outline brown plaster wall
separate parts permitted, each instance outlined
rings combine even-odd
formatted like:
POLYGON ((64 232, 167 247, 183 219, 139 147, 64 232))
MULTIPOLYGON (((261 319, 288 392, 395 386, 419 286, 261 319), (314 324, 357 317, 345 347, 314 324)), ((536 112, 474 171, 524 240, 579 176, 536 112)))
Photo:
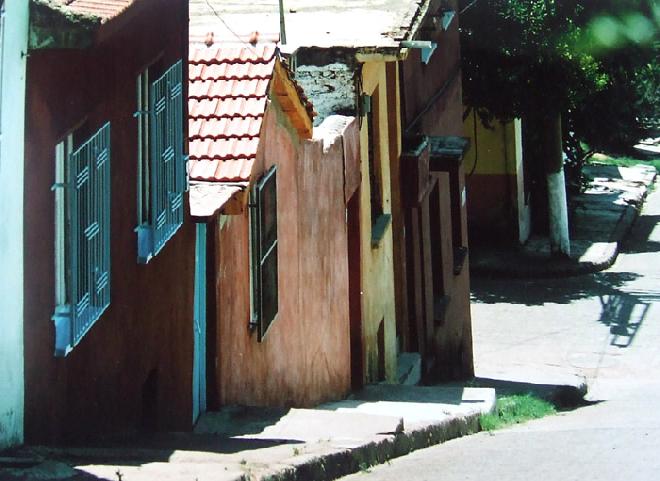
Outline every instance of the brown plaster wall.
POLYGON ((222 404, 310 406, 322 401, 341 398, 350 389, 350 367, 347 238, 345 211, 343 150, 341 140, 324 151, 322 141, 316 140, 300 143, 276 101, 272 101, 265 115, 253 177, 254 181, 273 164, 277 164, 278 226, 278 263, 279 313, 261 343, 248 327, 250 311, 248 214, 230 216, 222 228, 215 227, 219 253, 216 266, 217 314, 217 354, 215 376, 216 396, 222 404))
POLYGON ((136 213, 137 123, 133 116, 136 106, 136 78, 139 72, 162 52, 167 63, 187 58, 187 1, 149 0, 142 3, 150 7, 126 14, 133 15, 100 44, 86 50, 39 50, 30 52, 27 69, 25 228, 26 263, 25 268, 25 426, 26 442, 45 443, 135 431, 150 417, 160 429, 185 430, 191 428, 193 279, 194 271, 194 228, 186 216, 184 226, 149 265, 137 265, 136 213), (91 134, 107 121, 111 121, 111 210, 111 241, 112 271, 111 303, 108 309, 66 358, 54 358, 55 333, 51 317, 54 311, 54 195, 50 188, 55 181, 55 145, 82 121, 87 121, 91 134), (151 370, 158 371, 155 401, 143 414, 143 386, 151 370), (158 23, 153 21, 153 11, 161 12, 158 23))
MULTIPOLYGON (((401 64, 403 130, 428 135, 463 135, 461 79, 460 81, 460 49, 457 15, 446 32, 435 32, 431 39, 439 44, 428 65, 422 64, 420 50, 411 49, 408 57, 401 64), (433 103, 428 103, 438 92, 442 92, 433 103), (426 111, 415 124, 411 125, 418 115, 426 111)), ((441 226, 442 244, 450 247, 443 251, 444 265, 445 295, 449 297, 444 323, 436 327, 434 332, 432 377, 439 379, 470 377, 473 373, 471 324, 469 298, 469 258, 466 259, 460 274, 454 275, 453 271, 451 233, 451 217, 445 205, 441 210, 441 226)), ((468 246, 466 206, 463 202, 460 207, 461 245, 468 246)), ((465 188, 465 174, 462 164, 457 174, 459 193, 465 188)), ((448 189, 448 183, 440 176, 440 189, 448 189)), ((451 6, 456 10, 456 2, 451 1, 451 6)), ((441 199, 449 197, 441 192, 441 199)), ((406 259, 398 259, 398 263, 404 263, 406 259)))

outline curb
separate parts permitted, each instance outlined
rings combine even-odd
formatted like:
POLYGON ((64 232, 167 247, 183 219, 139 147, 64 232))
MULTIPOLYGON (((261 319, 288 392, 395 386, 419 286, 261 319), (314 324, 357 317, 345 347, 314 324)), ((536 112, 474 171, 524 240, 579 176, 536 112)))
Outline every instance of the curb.
POLYGON ((539 257, 531 255, 518 255, 515 262, 491 262, 485 261, 481 263, 472 257, 470 267, 470 274, 483 277, 519 279, 535 278, 540 279, 570 277, 600 272, 612 266, 618 257, 621 245, 630 231, 642 210, 647 196, 657 179, 657 174, 647 176, 644 182, 645 188, 639 200, 635 203, 626 205, 613 228, 610 238, 611 246, 606 253, 597 260, 580 262, 576 259, 566 259, 552 260, 546 257, 539 257))
POLYGON ((306 460, 300 464, 287 466, 279 469, 275 472, 266 473, 253 477, 249 476, 242 478, 246 481, 254 480, 267 481, 297 481, 308 480, 329 481, 365 470, 372 466, 385 463, 392 459, 406 455, 416 450, 430 447, 457 438, 480 431, 479 418, 481 413, 475 413, 465 416, 451 418, 443 422, 406 432, 396 434, 392 437, 366 444, 355 448, 338 451, 306 460))
POLYGON ((540 264, 533 264, 536 259, 520 256, 519 260, 531 261, 521 266, 517 266, 512 264, 500 265, 474 264, 470 266, 470 274, 475 276, 482 277, 512 279, 541 279, 570 277, 589 274, 604 270, 612 266, 618 255, 619 250, 617 244, 608 254, 598 261, 593 261, 579 262, 575 260, 559 260, 551 261, 547 260, 540 264))

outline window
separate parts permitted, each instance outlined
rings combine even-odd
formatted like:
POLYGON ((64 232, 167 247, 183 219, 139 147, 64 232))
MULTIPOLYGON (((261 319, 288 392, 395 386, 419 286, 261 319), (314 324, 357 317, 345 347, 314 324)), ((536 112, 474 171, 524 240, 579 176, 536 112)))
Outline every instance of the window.
POLYGON ((380 159, 378 118, 379 120, 378 97, 378 89, 376 89, 367 102, 369 108, 366 109, 367 118, 368 140, 368 152, 369 170, 370 192, 371 218, 372 226, 376 223, 378 219, 383 213, 382 190, 380 159))
POLYGON ((277 225, 277 198, 276 167, 272 167, 259 181, 250 192, 249 217, 250 231, 250 267, 251 299, 251 317, 250 326, 257 331, 258 341, 263 339, 269 327, 276 317, 278 312, 278 290, 277 225))
POLYGON ((391 221, 391 215, 384 213, 382 175, 380 144, 378 88, 376 88, 371 96, 365 96, 363 108, 367 120, 368 160, 370 192, 371 223, 372 227, 371 238, 372 248, 377 248, 380 244, 391 221))
POLYGON ((138 195, 137 204, 138 262, 146 263, 160 252, 169 239, 173 237, 183 222, 183 193, 186 188, 185 158, 183 152, 183 105, 182 62, 178 61, 152 82, 149 78, 158 72, 158 65, 153 65, 138 76, 137 83, 137 104, 138 110, 135 114, 138 120, 138 195))
POLYGON ((55 355, 65 355, 75 346, 109 306, 110 298, 110 123, 106 124, 82 144, 75 148, 75 135, 71 134, 56 146, 56 183, 53 188, 55 192, 55 313, 53 317, 56 329, 55 355))

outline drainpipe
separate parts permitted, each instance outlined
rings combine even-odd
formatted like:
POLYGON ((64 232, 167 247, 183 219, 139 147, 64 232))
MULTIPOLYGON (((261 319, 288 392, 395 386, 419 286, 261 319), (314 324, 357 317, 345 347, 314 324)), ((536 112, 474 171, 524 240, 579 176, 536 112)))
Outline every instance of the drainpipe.
POLYGON ((285 45, 287 43, 286 38, 285 22, 284 13, 284 9, 283 0, 279 0, 279 6, 280 28, 280 41, 281 45, 285 45))

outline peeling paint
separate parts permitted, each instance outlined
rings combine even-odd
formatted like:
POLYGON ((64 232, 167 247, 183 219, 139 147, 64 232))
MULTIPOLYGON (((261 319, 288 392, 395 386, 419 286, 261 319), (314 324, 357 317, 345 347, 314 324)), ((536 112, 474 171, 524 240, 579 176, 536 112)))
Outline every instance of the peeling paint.
POLYGON ((67 11, 64 5, 50 0, 31 0, 30 7, 29 49, 56 48, 83 48, 92 44, 95 32, 101 22, 100 18, 67 11))
POLYGON ((318 114, 314 121, 314 126, 318 126, 329 116, 334 114, 351 116, 355 115, 356 95, 356 84, 354 80, 355 72, 349 65, 342 63, 332 63, 324 66, 307 65, 297 66, 295 74, 295 79, 303 88, 307 96, 313 100, 315 109, 318 114))

